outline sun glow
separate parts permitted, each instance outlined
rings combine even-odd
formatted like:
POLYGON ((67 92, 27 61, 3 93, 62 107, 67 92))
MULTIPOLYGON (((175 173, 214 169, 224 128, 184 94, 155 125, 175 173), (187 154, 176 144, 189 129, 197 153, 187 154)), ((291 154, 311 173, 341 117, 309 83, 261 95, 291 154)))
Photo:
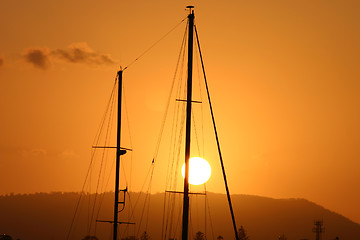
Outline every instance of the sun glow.
MULTIPOLYGON (((189 183, 193 185, 199 185, 205 183, 210 178, 211 174, 211 167, 209 163, 204 159, 199 157, 194 157, 189 159, 189 183)), ((181 172, 184 179, 185 176, 185 162, 182 167, 181 172)))

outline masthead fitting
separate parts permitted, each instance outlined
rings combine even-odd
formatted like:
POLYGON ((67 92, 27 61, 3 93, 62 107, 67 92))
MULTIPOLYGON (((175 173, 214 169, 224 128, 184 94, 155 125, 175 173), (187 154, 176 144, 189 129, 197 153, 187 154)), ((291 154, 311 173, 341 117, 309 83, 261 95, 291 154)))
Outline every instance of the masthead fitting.
POLYGON ((193 8, 195 7, 190 5, 185 7, 190 10, 188 11, 191 13, 193 8))

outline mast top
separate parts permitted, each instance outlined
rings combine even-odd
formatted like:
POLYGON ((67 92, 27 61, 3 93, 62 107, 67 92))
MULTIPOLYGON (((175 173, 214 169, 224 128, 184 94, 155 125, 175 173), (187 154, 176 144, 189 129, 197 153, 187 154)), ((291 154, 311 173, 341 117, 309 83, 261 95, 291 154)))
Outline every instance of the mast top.
POLYGON ((185 7, 188 9, 189 9, 190 15, 192 13, 192 9, 195 7, 190 5, 185 7))

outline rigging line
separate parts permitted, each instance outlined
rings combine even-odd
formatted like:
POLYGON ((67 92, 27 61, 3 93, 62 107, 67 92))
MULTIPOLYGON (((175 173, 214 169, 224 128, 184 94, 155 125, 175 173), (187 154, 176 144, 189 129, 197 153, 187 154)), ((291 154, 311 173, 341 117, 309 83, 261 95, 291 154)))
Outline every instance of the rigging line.
POLYGON ((239 240, 239 237, 237 231, 236 223, 231 201, 230 193, 228 188, 227 181, 224 164, 223 162, 221 150, 216 127, 215 120, 212 107, 209 91, 206 77, 204 65, 202 56, 200 46, 197 30, 196 26, 195 25, 195 30, 197 42, 197 47, 198 45, 200 55, 203 72, 206 89, 209 104, 213 125, 214 131, 216 139, 219 156, 222 169, 223 176, 226 190, 227 194, 227 197, 231 214, 233 226, 235 234, 236 240, 239 240))
POLYGON ((125 70, 129 67, 134 63, 148 52, 156 45, 166 37, 173 31, 186 19, 187 19, 187 17, 183 19, 182 18, 181 22, 180 22, 174 26, 174 27, 158 40, 146 50, 141 54, 134 60, 127 65, 123 70, 125 70))
MULTIPOLYGON (((175 113, 174 115, 176 116, 174 120, 175 125, 174 142, 173 162, 175 162, 175 170, 171 171, 175 172, 173 184, 173 189, 177 189, 177 183, 176 179, 178 178, 179 168, 179 164, 181 164, 180 160, 181 150, 183 142, 182 141, 184 132, 183 130, 185 126, 185 116, 186 112, 185 109, 186 105, 184 104, 177 104, 177 108, 175 109, 175 113), (175 120, 178 119, 178 121, 175 120)), ((184 45, 182 58, 181 67, 182 71, 179 76, 178 94, 178 98, 183 98, 181 97, 186 96, 186 91, 185 82, 187 82, 183 80, 185 73, 184 69, 185 69, 186 50, 184 45), (182 87, 184 90, 184 95, 180 95, 182 94, 182 87), (184 83, 184 86, 182 86, 182 83, 184 83)), ((188 27, 188 23, 187 28, 186 35, 189 31, 188 27)), ((186 40, 185 45, 187 42, 186 40)))
MULTIPOLYGON (((182 104, 175 104, 173 115, 174 116, 172 121, 171 140, 172 144, 170 144, 169 159, 174 159, 171 163, 171 169, 170 167, 170 163, 169 161, 168 169, 169 179, 170 189, 176 189, 176 181, 174 182, 174 186, 170 185, 173 183, 172 178, 172 173, 174 170, 174 162, 176 158, 178 160, 176 153, 181 150, 179 149, 181 142, 176 142, 177 137, 180 132, 178 131, 179 125, 179 121, 177 121, 177 120, 182 118, 179 118, 179 113, 184 112, 184 105, 182 104)), ((185 52, 185 43, 187 42, 184 42, 182 53, 181 65, 180 69, 183 69, 184 64, 185 52)), ((182 76, 182 72, 180 72, 179 75, 179 80, 178 89, 181 89, 182 76)), ((181 98, 181 95, 179 95, 179 90, 176 96, 177 98, 181 98)), ((176 175, 175 178, 176 180, 176 175)))
POLYGON ((200 229, 200 223, 198 222, 200 222, 199 218, 200 220, 199 214, 198 199, 199 201, 198 196, 199 195, 195 195, 195 204, 196 206, 195 211, 195 215, 194 226, 195 224, 197 228, 200 229))
POLYGON ((117 240, 121 237, 120 228, 117 228, 117 239, 115 240, 117 240))
POLYGON ((179 167, 182 143, 185 124, 185 111, 182 111, 183 113, 181 118, 180 118, 179 134, 177 137, 177 139, 174 139, 174 148, 177 148, 175 149, 174 149, 172 165, 171 172, 175 172, 174 175, 175 176, 171 175, 171 181, 173 181, 173 185, 172 188, 175 189, 177 188, 177 183, 178 171, 179 167), (174 165, 175 162, 175 167, 174 165), (173 180, 172 178, 173 176, 173 180))
POLYGON ((172 86, 171 84, 170 92, 165 110, 161 127, 158 140, 156 146, 153 159, 156 159, 159 149, 161 141, 162 138, 161 138, 164 128, 167 115, 169 108, 171 97, 174 87, 176 76, 177 71, 181 57, 181 54, 183 50, 186 39, 186 34, 187 29, 186 28, 184 35, 181 45, 181 46, 177 62, 176 66, 175 70, 176 69, 175 73, 173 77, 172 86))
POLYGON ((174 236, 176 231, 173 230, 173 224, 175 209, 175 204, 177 199, 177 195, 175 194, 169 193, 170 198, 168 202, 168 207, 166 224, 166 228, 165 233, 168 233, 169 237, 174 236))
POLYGON ((150 193, 149 197, 149 201, 147 210, 146 223, 145 229, 147 230, 148 228, 149 217, 150 213, 151 193, 152 181, 153 175, 151 175, 151 177, 149 187, 149 195, 150 193))
MULTIPOLYGON (((205 201, 209 214, 210 228, 211 226, 212 236, 213 240, 215 239, 213 224, 211 216, 210 208, 209 199, 207 194, 205 194, 205 201)), ((204 183, 205 192, 207 193, 206 186, 204 183)), ((204 210, 206 211, 206 209, 204 210)), ((204 213, 206 214, 206 212, 204 213)))
POLYGON ((168 218, 167 222, 169 234, 172 234, 174 226, 173 220, 176 213, 175 214, 176 206, 176 200, 177 196, 173 194, 174 195, 170 195, 170 199, 168 205, 169 210, 168 213, 168 218))
MULTIPOLYGON (((100 200, 100 204, 98 205, 102 206, 103 200, 104 202, 105 192, 102 193, 104 194, 102 194, 100 200)), ((109 174, 108 178, 105 185, 105 189, 106 189, 109 183, 109 182, 111 175, 109 174)), ((115 161, 112 161, 112 164, 109 172, 113 172, 112 171, 114 167, 115 161)), ((100 207, 98 208, 98 212, 96 218, 97 219, 98 219, 100 214, 100 207)))
POLYGON ((148 189, 147 193, 149 197, 147 198, 149 199, 148 202, 147 213, 145 223, 146 223, 145 228, 146 232, 148 228, 148 226, 150 207, 151 191, 152 183, 154 168, 153 166, 151 173, 149 181, 148 189))
MULTIPOLYGON (((91 200, 91 196, 88 196, 88 198, 84 199, 84 204, 86 208, 87 206, 87 212, 86 210, 87 216, 87 231, 89 231, 90 227, 89 228, 90 220, 90 212, 91 200), (85 205, 86 204, 88 205, 85 205)), ((89 166, 89 168, 91 167, 89 175, 89 179, 87 180, 90 182, 86 182, 85 190, 83 190, 87 193, 90 193, 91 191, 91 185, 92 177, 91 177, 93 173, 92 166, 89 166)), ((89 235, 89 232, 88 233, 89 235)))
MULTIPOLYGON (((179 71, 178 77, 178 81, 177 92, 175 93, 175 97, 182 100, 183 96, 181 95, 182 83, 183 83, 184 69, 186 53, 186 49, 187 39, 186 35, 188 34, 188 25, 187 25, 184 36, 184 39, 182 47, 180 67, 178 67, 178 73, 179 71)), ((175 116, 173 120, 173 125, 171 125, 176 127, 172 129, 172 130, 175 137, 174 139, 176 139, 177 133, 181 133, 177 131, 179 122, 181 122, 181 118, 179 116, 184 110, 185 109, 183 104, 176 104, 174 110, 173 116, 175 116)), ((177 145, 174 145, 174 149, 175 147, 177 145)))
POLYGON ((124 161, 123 160, 121 164, 122 172, 123 176, 124 174, 125 185, 128 186, 128 182, 126 174, 125 168, 124 164, 125 165, 124 161))
MULTIPOLYGON (((185 104, 177 104, 175 110, 174 108, 174 113, 173 126, 175 126, 172 131, 174 136, 172 161, 171 172, 175 172, 174 180, 171 180, 173 184, 172 188, 175 189, 177 188, 177 183, 176 178, 177 180, 178 173, 177 169, 179 168, 181 150, 183 135, 183 131, 185 124, 185 104), (175 167, 174 165, 175 162, 175 167)), ((184 69, 179 75, 179 81, 178 86, 177 97, 181 99, 184 96, 181 94, 182 90, 182 85, 183 81, 185 61, 185 56, 187 39, 185 35, 185 39, 182 52, 182 58, 181 65, 180 69, 184 69)), ((187 26, 185 34, 187 34, 189 29, 187 24, 187 26)), ((186 97, 186 88, 184 88, 184 94, 186 97)), ((170 178, 172 179, 172 174, 170 178)), ((173 209, 175 206, 173 204, 173 209)))
MULTIPOLYGON (((122 87, 124 103, 125 110, 127 123, 128 125, 128 130, 130 146, 130 149, 133 149, 133 144, 131 130, 129 116, 128 107, 126 99, 127 99, 125 93, 125 84, 123 81, 122 87)), ((130 173, 129 188, 131 188, 132 174, 132 170, 133 156, 131 153, 130 160, 130 173)))
POLYGON ((168 219, 170 227, 169 228, 169 234, 173 235, 171 236, 176 236, 177 231, 180 225, 181 228, 181 224, 182 217, 181 219, 182 213, 182 206, 183 208, 182 199, 182 195, 174 194, 170 193, 172 197, 171 207, 171 211, 168 219))
MULTIPOLYGON (((153 175, 153 171, 152 171, 151 176, 149 182, 148 189, 147 191, 145 200, 143 210, 141 215, 139 227, 137 232, 137 236, 139 236, 139 234, 145 209, 146 207, 146 212, 145 227, 145 231, 147 231, 148 227, 149 212, 150 208, 151 189, 151 184, 153 175)), ((155 168, 151 169, 153 170, 155 168)))
POLYGON ((198 133, 196 125, 195 116, 193 109, 192 107, 192 122, 194 129, 195 137, 198 150, 199 157, 200 156, 204 157, 201 154, 199 140, 198 133))
MULTIPOLYGON (((99 142, 102 135, 102 131, 103 129, 108 116, 109 114, 109 118, 108 123, 110 122, 112 111, 113 106, 114 104, 114 100, 116 81, 117 78, 115 78, 115 81, 111 95, 105 111, 104 116, 101 123, 101 127, 99 129, 97 133, 97 137, 95 138, 94 145, 98 145, 99 142)), ((94 215, 94 211, 96 203, 97 197, 100 178, 104 156, 104 151, 103 151, 101 163, 101 166, 99 174, 98 181, 96 189, 96 193, 94 197, 94 203, 92 212, 91 210, 91 195, 89 196, 88 211, 88 234, 90 234, 92 224, 94 215), (91 213, 91 218, 90 215, 90 211, 91 213)), ((91 167, 91 170, 89 182, 89 192, 91 192, 91 185, 92 179, 93 167, 91 167)), ((95 158, 95 156, 97 152, 98 151, 94 150, 92 158, 95 158)), ((108 126, 106 134, 107 136, 108 134, 109 123, 108 126)))
POLYGON ((178 216, 176 225, 175 226, 174 235, 179 227, 181 228, 182 220, 183 204, 181 196, 179 196, 178 206, 177 210, 178 208, 178 212, 177 216, 178 216))
POLYGON ((164 225, 165 225, 164 221, 165 217, 164 218, 166 207, 166 197, 167 193, 165 191, 164 194, 164 199, 163 212, 162 227, 162 240, 166 239, 166 232, 164 232, 164 225))
POLYGON ((112 238, 111 234, 112 234, 113 229, 112 224, 109 224, 110 227, 109 240, 113 239, 112 238))
MULTIPOLYGON (((67 234, 66 239, 69 240, 71 233, 79 207, 82 197, 83 196, 87 181, 87 180, 89 177, 90 171, 91 171, 95 153, 95 149, 92 153, 89 165, 85 178, 80 195, 77 202, 72 220, 67 234)), ((114 90, 116 82, 115 81, 113 88, 105 113, 99 128, 96 136, 94 142, 98 142, 100 137, 100 133, 103 126, 104 121, 110 102, 111 99, 113 94, 114 94, 114 90)))
MULTIPOLYGON (((202 149, 202 153, 200 153, 204 158, 205 156, 205 152, 204 145, 205 147, 204 132, 204 118, 203 105, 204 104, 200 104, 201 118, 201 133, 202 141, 201 146, 203 147, 199 149, 202 149)), ((196 65, 198 80, 200 96, 200 102, 202 103, 203 101, 203 96, 201 84, 200 77, 200 67, 198 63, 199 62, 194 62, 197 63, 196 65)), ((195 59, 196 57, 200 58, 199 55, 198 51, 196 51, 197 49, 195 48, 195 59)))
MULTIPOLYGON (((185 28, 185 30, 180 49, 177 61, 174 75, 168 98, 166 109, 164 115, 158 140, 154 154, 154 158, 152 159, 156 159, 158 154, 163 135, 164 130, 166 121, 168 117, 168 112, 169 114, 171 100, 172 96, 175 92, 174 88, 176 84, 176 79, 178 78, 177 76, 181 75, 180 69, 179 66, 183 63, 186 42, 187 28, 185 28)), ((171 173, 174 166, 173 161, 169 162, 168 162, 166 182, 168 186, 165 186, 165 190, 167 187, 172 188, 172 177, 171 173)), ((173 159, 171 155, 172 151, 172 149, 171 140, 170 143, 169 159, 173 159)), ((164 211, 163 220, 163 222, 169 223, 165 219, 170 217, 170 215, 166 216, 164 211)), ((173 128, 171 132, 172 135, 170 139, 175 139, 172 137, 176 132, 173 128)), ((171 201, 172 197, 170 197, 169 206, 171 205, 171 201)), ((176 106, 174 109, 176 113, 176 107, 179 105, 174 105, 176 106)), ((174 122, 176 118, 173 118, 172 122, 174 122)), ((173 127, 176 124, 172 124, 173 127)), ((165 226, 163 224, 163 230, 165 226)))
MULTIPOLYGON (((91 207, 91 203, 92 197, 90 193, 89 195, 87 205, 87 227, 88 235, 90 235, 90 228, 91 230, 90 225, 91 220, 90 217, 91 207)), ((93 173, 92 169, 91 171, 89 181, 89 185, 88 192, 91 193, 91 183, 92 179, 91 177, 93 173)))
POLYGON ((175 206, 176 199, 176 195, 170 195, 170 198, 168 204, 168 209, 167 223, 167 227, 169 234, 172 234, 173 225, 172 219, 174 218, 175 206))
MULTIPOLYGON (((101 132, 105 122, 111 103, 112 104, 116 88, 115 89, 116 85, 118 76, 116 75, 114 84, 111 92, 110 97, 108 102, 102 119, 101 122, 100 126, 95 136, 96 136, 94 140, 93 145, 96 145, 100 140, 101 132)), ((95 148, 94 153, 96 150, 95 148)))
MULTIPOLYGON (((114 87, 107 107, 106 112, 105 112, 101 127, 98 132, 98 135, 95 145, 98 145, 98 143, 100 140, 102 129, 104 125, 108 115, 109 109, 110 108, 109 120, 107 130, 106 135, 108 135, 109 129, 109 123, 111 118, 112 110, 114 103, 114 87)), ((89 230, 88 228, 89 234, 90 234, 92 222, 94 222, 92 220, 94 216, 94 211, 96 203, 97 196, 98 194, 98 190, 101 172, 103 162, 104 158, 104 154, 105 152, 103 150, 101 165, 96 191, 93 208, 89 224, 89 230)), ((92 197, 89 197, 89 214, 91 205, 90 198, 92 197)), ((95 156, 96 150, 92 153, 94 153, 94 158, 95 156)), ((115 88, 116 82, 116 78, 115 81, 114 86, 115 88)), ((96 225, 95 227, 95 233, 96 231, 96 225)), ((90 182, 91 185, 91 179, 89 182, 90 182)))
POLYGON ((207 234, 207 220, 206 207, 207 209, 206 198, 207 193, 206 190, 206 183, 204 183, 204 191, 205 195, 204 202, 204 219, 205 217, 204 222, 204 230, 206 236, 207 234))
MULTIPOLYGON (((126 224, 125 228, 121 231, 120 231, 118 227, 118 231, 121 233, 119 235, 120 237, 126 233, 129 235, 128 232, 129 234, 129 225, 131 224, 126 224)), ((126 195, 127 195, 129 199, 130 211, 132 211, 132 207, 131 196, 130 192, 125 192, 124 196, 124 200, 126 199, 126 195)), ((130 213, 128 213, 128 216, 127 221, 131 222, 130 221, 131 219, 131 215, 129 218, 130 213)), ((124 210, 124 207, 123 208, 124 210)))
MULTIPOLYGON (((104 193, 100 196, 98 212, 97 213, 96 218, 98 218, 104 197, 104 193)), ((128 124, 129 125, 128 111, 126 101, 123 102, 125 102, 125 106, 128 124)), ((130 131, 130 125, 129 127, 130 144, 132 147, 132 143, 130 131)), ((110 176, 109 176, 106 182, 105 187, 109 186, 108 185, 110 176)), ((111 119, 112 111, 110 113, 111 115, 109 117, 109 123, 112 123, 111 119)), ((128 185, 126 175, 125 177, 126 185, 128 185)), ((105 180, 104 182, 103 180, 102 189, 103 189, 105 180)), ((111 167, 111 171, 113 168, 114 162, 111 167)), ((123 170, 124 169, 124 165, 122 165, 123 170)), ((113 98, 113 102, 114 102, 115 98, 113 98)), ((113 108, 114 104, 112 104, 112 108, 113 108)), ((95 228, 95 234, 96 232, 96 226, 95 228)), ((124 89, 123 87, 123 92, 125 92, 124 89)), ((124 95, 124 100, 125 98, 125 93, 124 95)), ((125 174, 125 171, 122 172, 125 174)), ((106 143, 105 145, 107 145, 106 143)), ((124 87, 124 84, 123 85, 124 87)), ((106 139, 107 141, 107 138, 106 139)))
MULTIPOLYGON (((177 183, 176 178, 177 180, 178 171, 177 171, 180 159, 180 155, 182 142, 183 131, 185 120, 185 105, 183 104, 177 104, 175 110, 174 108, 174 113, 173 126, 175 126, 172 131, 173 131, 174 138, 173 147, 173 157, 172 155, 173 163, 171 172, 175 171, 174 182, 173 183, 173 189, 177 189, 177 183), (175 170, 174 169, 174 162, 176 163, 175 166, 175 170)), ((184 73, 184 71, 182 71, 179 76, 179 80, 177 96, 180 99, 184 97, 181 94, 182 85, 184 73)), ((181 64, 181 68, 179 69, 184 69, 185 61, 185 45, 184 45, 181 64)), ((188 30, 187 28, 186 35, 188 30)), ((185 44, 187 43, 186 41, 185 44)))
MULTIPOLYGON (((100 212, 105 194, 104 189, 106 189, 107 188, 110 176, 110 173, 107 180, 106 182, 105 179, 105 174, 103 174, 102 185, 100 191, 103 193, 101 194, 100 195, 99 206, 97 211, 96 218, 94 219, 98 219, 100 214, 100 212)), ((104 146, 107 146, 108 138, 108 134, 113 128, 113 119, 111 119, 115 117, 115 114, 113 114, 113 110, 115 105, 115 97, 112 98, 111 108, 109 112, 109 118, 108 127, 106 135, 104 146)), ((107 149, 103 149, 103 159, 107 159, 108 153, 107 149)), ((113 160, 111 165, 110 172, 113 168, 115 162, 113 160)), ((96 235, 97 226, 95 222, 95 226, 94 235, 96 235)), ((107 164, 107 162, 105 162, 104 173, 106 172, 107 164)), ((100 180, 100 175, 99 178, 100 180)), ((94 206, 95 208, 95 203, 94 206)))
MULTIPOLYGON (((105 172, 105 170, 103 167, 105 156, 107 149, 103 149, 101 159, 100 166, 97 183, 95 194, 93 207, 92 210, 91 219, 90 228, 92 227, 92 223, 97 221, 94 221, 95 213, 95 208, 97 203, 97 199, 99 194, 99 188, 101 179, 101 175, 104 170, 105 172)), ((106 130, 104 142, 104 143, 106 147, 109 140, 109 134, 111 127, 111 121, 113 110, 115 97, 113 94, 112 102, 110 106, 109 116, 108 120, 109 119, 106 130)), ((94 234, 96 233, 96 226, 94 230, 95 231, 94 234)), ((106 168, 106 162, 105 164, 105 168, 106 168)), ((119 80, 118 83, 119 85, 119 80)), ((101 207, 100 205, 99 208, 101 207)))
MULTIPOLYGON (((132 203, 132 199, 131 195, 129 191, 126 192, 127 195, 129 200, 130 210, 128 214, 128 221, 132 221, 130 220, 133 219, 133 214, 135 210, 135 206, 133 209, 132 203)), ((126 232, 129 236, 130 227, 130 224, 126 224, 126 225, 122 232, 123 236, 126 232)), ((134 234, 135 236, 135 232, 134 230, 134 234)), ((124 196, 126 197, 125 194, 124 196)), ((136 222, 135 220, 134 222, 136 222)))
MULTIPOLYGON (((125 185, 128 186, 128 180, 126 174, 125 167, 125 163, 123 160, 121 163, 122 173, 124 176, 125 181, 125 185)), ((130 129, 127 130, 129 130, 129 133, 130 145, 132 145, 131 142, 132 142, 131 138, 130 129)), ((122 81, 122 92, 124 95, 124 88, 123 90, 124 85, 122 81)), ((126 106, 128 105, 125 104, 125 109, 127 114, 126 114, 128 118, 128 114, 126 106)), ((128 124, 128 128, 131 128, 130 127, 130 125, 129 120, 127 117, 128 124)), ((123 96, 124 100, 125 103, 125 101, 125 96, 123 96)), ((120 84, 120 83, 121 82, 117 83, 120 84)), ((131 176, 131 173, 130 174, 131 176)))
MULTIPOLYGON (((107 189, 107 188, 109 184, 110 178, 113 177, 109 174, 106 181, 103 178, 103 182, 104 182, 102 186, 102 190, 100 191, 103 191, 103 189, 107 189), (105 182, 105 187, 104 185, 105 182)), ((103 193, 100 200, 100 206, 102 206, 102 204, 105 194, 105 192, 103 192, 103 193)), ((115 164, 115 161, 112 161, 112 163, 109 172, 112 172, 113 169, 115 164)), ((115 100, 114 96, 112 99, 112 108, 113 108, 115 100)), ((109 117, 109 121, 111 122, 111 127, 110 127, 112 130, 112 126, 113 120, 110 120, 111 117, 109 117)), ((100 217, 99 216, 100 211, 100 207, 99 207, 97 216, 96 218, 100 217)), ((106 156, 108 155, 108 151, 106 151, 106 156)), ((116 116, 112 114, 110 114, 114 117, 113 118, 116 116)), ((115 90, 115 85, 114 88, 115 90)), ((111 112, 112 113, 112 109, 111 112)), ((105 179, 105 176, 104 177, 105 179)))
MULTIPOLYGON (((132 212, 136 211, 135 210, 135 208, 134 208, 132 202, 133 204, 132 198, 132 194, 129 193, 131 192, 127 192, 128 197, 129 201, 130 209, 133 209, 132 212)), ((135 217, 131 217, 130 213, 128 213, 128 217, 129 221, 132 219, 135 221, 133 222, 137 222, 135 220, 135 217)), ((135 235, 135 226, 133 229, 133 235, 135 235)), ((128 229, 130 226, 131 225, 127 225, 128 229)))
MULTIPOLYGON (((183 69, 184 68, 179 68, 179 64, 183 65, 185 54, 186 35, 187 35, 188 28, 186 27, 180 51, 172 84, 170 93, 168 99, 168 103, 166 109, 162 126, 159 136, 157 147, 154 156, 157 156, 161 140, 162 133, 164 129, 165 121, 168 114, 170 102, 171 97, 173 92, 175 81, 177 74, 182 75, 179 69, 183 69)), ((171 231, 169 233, 171 237, 171 233, 172 223, 169 227, 169 219, 171 219, 174 214, 174 196, 170 195, 167 201, 167 194, 165 191, 164 202, 164 207, 162 223, 162 239, 167 239, 167 235, 169 230, 171 231), (168 211, 165 210, 168 209, 168 211)), ((174 165, 170 165, 169 161, 168 169, 167 182, 171 189, 172 181, 171 172, 173 171, 174 165)), ((174 148, 174 155, 175 157, 176 141, 173 141, 174 145, 172 148, 172 144, 170 144, 169 159, 175 159, 171 157, 171 149, 174 148)), ((172 135, 177 135, 173 127, 172 131, 172 135)), ((173 110, 177 113, 176 109, 178 109, 180 105, 176 105, 175 109, 173 110)), ((175 123, 177 118, 173 118, 173 123, 175 123)), ((171 139, 177 139, 177 137, 171 137, 171 139)), ((176 123, 171 126, 177 125, 176 123)), ((178 114, 173 114, 175 116, 178 114)), ((181 81, 178 82, 181 83, 181 81)))
POLYGON ((148 200, 149 196, 149 192, 148 194, 149 189, 149 187, 145 197, 144 204, 144 208, 143 206, 142 211, 140 217, 138 230, 136 234, 136 236, 139 236, 140 231, 143 220, 144 215, 146 206, 149 204, 148 200))
POLYGON ((190 203, 189 204, 189 228, 190 236, 194 235, 193 234, 193 223, 192 219, 193 217, 192 210, 190 210, 191 207, 193 202, 193 198, 189 198, 190 203))
MULTIPOLYGON (((139 202, 141 196, 143 192, 144 187, 146 183, 146 181, 150 173, 151 179, 152 177, 154 166, 153 164, 152 164, 149 169, 147 174, 145 178, 145 180, 141 188, 135 203, 134 207, 132 207, 132 211, 130 215, 129 219, 133 219, 135 213, 135 209, 136 209, 139 202)), ((130 200, 130 195, 128 192, 129 198, 130 200)), ((129 227, 128 225, 127 228, 129 227)))

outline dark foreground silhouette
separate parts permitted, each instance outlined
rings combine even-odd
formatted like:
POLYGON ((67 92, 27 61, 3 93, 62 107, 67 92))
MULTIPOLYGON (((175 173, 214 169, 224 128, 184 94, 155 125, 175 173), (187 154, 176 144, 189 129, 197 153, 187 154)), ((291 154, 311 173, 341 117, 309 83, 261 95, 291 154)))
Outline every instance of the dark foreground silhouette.
MULTIPOLYGON (((323 239, 339 239, 356 240, 360 239, 360 224, 355 223, 340 215, 304 199, 275 199, 256 196, 242 195, 233 195, 233 201, 236 219, 238 226, 244 226, 249 240, 276 239, 283 235, 288 239, 315 239, 315 232, 313 234, 314 220, 322 219, 324 228, 323 239)), ((35 194, 13 195, 0 196, 0 234, 10 235, 13 239, 28 240, 65 240, 67 235, 77 201, 79 197, 79 193, 37 193, 35 194)), ((230 214, 226 202, 226 195, 220 194, 208 193, 211 218, 207 216, 207 222, 212 221, 213 230, 207 229, 207 239, 212 239, 212 233, 215 239, 220 236, 224 239, 233 240, 230 214)), ((164 194, 151 194, 147 233, 152 239, 161 239, 162 214, 164 194)), ((195 239, 197 232, 206 232, 202 226, 204 209, 201 205, 205 202, 202 196, 197 196, 192 199, 191 232, 195 239)), ((70 239, 81 240, 87 235, 88 217, 88 209, 85 205, 80 211, 80 215, 75 222, 70 239)), ((111 219, 113 195, 112 193, 105 193, 102 210, 99 219, 111 219)), ((97 239, 102 240, 108 239, 111 233, 109 224, 102 223, 97 225, 97 239)), ((141 219, 142 207, 144 203, 145 195, 142 196, 137 204, 138 207, 135 212, 135 220, 141 219)), ((138 193, 132 193, 130 203, 135 206, 138 193)), ((85 202, 95 195, 88 195, 83 198, 85 202)), ((131 234, 135 232, 130 229, 128 233, 122 234, 131 234)), ((140 236, 146 229, 140 229, 140 236)), ((147 220, 144 216, 142 224, 147 220)))

